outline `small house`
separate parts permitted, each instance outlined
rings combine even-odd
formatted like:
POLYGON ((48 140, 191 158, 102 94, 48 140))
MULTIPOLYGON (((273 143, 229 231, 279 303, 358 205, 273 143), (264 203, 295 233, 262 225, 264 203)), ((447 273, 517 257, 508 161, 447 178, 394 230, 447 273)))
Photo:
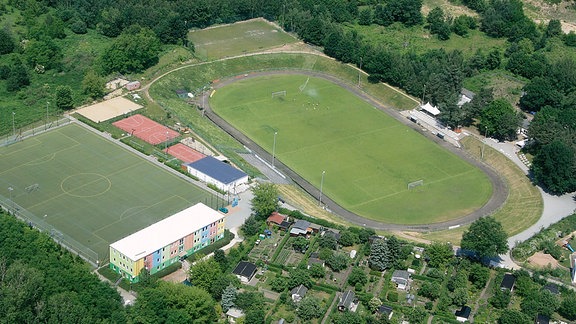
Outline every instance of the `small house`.
POLYGON ((319 233, 322 228, 323 227, 319 225, 314 223, 310 223, 309 228, 314 233, 319 233))
POLYGON ((307 269, 310 269, 314 264, 318 264, 322 266, 323 268, 325 265, 325 261, 318 258, 318 253, 316 253, 316 252, 311 254, 308 260, 307 267, 307 269))
POLYGON ((308 227, 310 226, 310 222, 303 220, 297 220, 292 227, 290 231, 290 235, 293 236, 308 235, 311 231, 312 230, 308 227))
POLYGON ((553 283, 548 283, 541 289, 549 291, 550 293, 554 295, 558 295, 559 294, 559 290, 557 285, 553 283))
POLYGON ((347 291, 343 293, 340 299, 338 306, 338 310, 341 311, 348 311, 355 312, 358 305, 358 301, 356 298, 355 293, 351 290, 347 290, 347 291))
POLYGON ((244 316, 244 312, 242 310, 235 308, 230 308, 226 313, 227 318, 229 323, 236 323, 239 318, 244 316))
POLYGON ((292 289, 291 292, 291 297, 294 302, 297 303, 301 301, 307 293, 308 289, 307 287, 303 285, 299 285, 299 286, 292 289))
POLYGON ((287 221, 283 221, 279 226, 278 224, 279 229, 284 231, 288 231, 288 230, 292 224, 291 222, 287 221))
POLYGON ((286 220, 286 216, 275 211, 267 218, 266 222, 269 227, 278 226, 279 226, 286 220))
POLYGON ((126 83, 124 87, 128 90, 130 91, 135 90, 139 88, 140 88, 140 82, 138 81, 134 81, 132 82, 126 83))
POLYGON ((237 266, 233 271, 233 275, 234 274, 244 283, 248 283, 254 276, 256 274, 257 268, 255 264, 245 261, 240 261, 237 266))
POLYGON ((393 273, 391 280, 392 282, 396 283, 398 289, 404 290, 408 287, 409 283, 410 275, 408 271, 404 270, 395 270, 393 273))
POLYGON ((550 322, 550 318, 548 316, 544 315, 538 314, 535 319, 535 324, 549 324, 550 322))
POLYGON ((465 322, 468 321, 471 313, 471 308, 468 306, 463 306, 461 309, 456 311, 455 313, 457 321, 461 322, 465 322))
POLYGON ((183 89, 177 89, 176 92, 177 96, 181 99, 187 99, 188 95, 188 91, 183 89))
POLYGON ((507 272, 504 276, 502 281, 500 285, 500 289, 503 290, 507 290, 511 292, 513 291, 515 283, 515 278, 512 274, 508 273, 507 272))
POLYGON ((335 238, 337 242, 339 240, 341 236, 339 230, 333 229, 328 229, 321 233, 322 236, 331 236, 335 238))
POLYGON ((393 313, 393 308, 389 306, 385 305, 380 305, 377 309, 378 314, 381 316, 388 318, 389 321, 392 317, 393 313))

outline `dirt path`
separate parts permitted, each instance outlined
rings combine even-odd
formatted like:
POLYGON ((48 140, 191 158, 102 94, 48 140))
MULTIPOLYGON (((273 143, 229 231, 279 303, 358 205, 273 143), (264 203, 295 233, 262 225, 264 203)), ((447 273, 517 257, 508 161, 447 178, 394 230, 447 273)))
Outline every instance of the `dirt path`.
POLYGON ((476 314, 480 306, 480 302, 486 303, 487 302, 485 297, 486 293, 487 290, 495 276, 495 273, 491 271, 490 276, 478 299, 476 301, 472 310, 471 314, 470 322, 473 323, 474 318, 474 314, 476 314))

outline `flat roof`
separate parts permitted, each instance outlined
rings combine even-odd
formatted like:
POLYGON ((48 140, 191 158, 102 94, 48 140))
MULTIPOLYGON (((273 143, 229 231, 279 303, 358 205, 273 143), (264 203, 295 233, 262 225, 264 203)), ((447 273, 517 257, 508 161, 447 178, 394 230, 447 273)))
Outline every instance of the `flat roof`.
POLYGON ((247 174, 238 169, 211 156, 207 156, 199 160, 188 164, 192 168, 205 174, 215 179, 224 184, 228 184, 247 176, 247 174))
POLYGON ((147 227, 124 238, 109 245, 135 262, 136 261, 172 243, 177 240, 190 234, 224 217, 224 215, 201 203, 200 203, 179 212, 147 227))

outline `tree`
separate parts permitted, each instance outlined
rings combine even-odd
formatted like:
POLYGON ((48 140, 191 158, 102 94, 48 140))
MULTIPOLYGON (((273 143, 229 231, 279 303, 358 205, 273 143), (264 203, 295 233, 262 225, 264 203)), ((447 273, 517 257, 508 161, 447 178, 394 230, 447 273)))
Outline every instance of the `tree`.
POLYGON ((427 312, 422 307, 418 306, 418 307, 411 308, 405 315, 407 316, 409 322, 412 323, 423 323, 427 316, 427 312))
POLYGON ((224 250, 220 249, 218 249, 214 251, 214 257, 213 255, 214 261, 216 261, 219 265, 220 269, 227 269, 228 263, 228 261, 225 253, 224 250))
POLYGON ((222 294, 221 305, 224 312, 226 312, 231 308, 235 306, 235 302, 237 293, 237 288, 232 285, 228 285, 224 290, 222 294))
POLYGON ((389 261, 392 265, 393 266, 397 265, 398 262, 401 256, 401 250, 400 243, 394 235, 393 235, 388 238, 386 242, 388 247, 388 250, 390 254, 390 261, 389 261))
POLYGON ((45 69, 52 69, 60 67, 63 56, 62 51, 58 44, 54 40, 47 38, 43 38, 39 40, 31 40, 27 45, 24 52, 26 60, 31 67, 41 66, 45 69))
POLYGON ((66 110, 73 108, 74 104, 72 94, 72 88, 69 86, 64 85, 62 86, 58 86, 56 89, 55 97, 56 105, 59 109, 66 110))
POLYGON ((370 237, 376 235, 374 229, 370 228, 361 228, 358 232, 359 242, 361 243, 365 243, 369 242, 370 237))
POLYGON ((358 243, 359 239, 358 235, 355 233, 349 230, 345 230, 340 233, 341 235, 339 240, 337 241, 343 246, 347 246, 345 247, 351 246, 357 243, 358 243))
POLYGON ((551 79, 539 77, 534 77, 524 88, 524 95, 520 99, 520 105, 523 110, 530 111, 538 111, 543 107, 548 106, 555 107, 560 104, 562 98, 562 94, 556 90, 552 83, 551 79))
POLYGON ((348 262, 348 256, 339 253, 335 253, 332 257, 326 260, 325 264, 333 270, 333 271, 338 272, 347 268, 348 262))
POLYGON ((221 300, 224 289, 230 285, 237 287, 241 286, 240 285, 240 280, 235 275, 228 273, 229 274, 224 274, 220 276, 214 281, 213 281, 209 291, 212 297, 216 300, 221 300))
POLYGON ((4 28, 0 28, 0 55, 8 54, 14 51, 15 47, 15 43, 10 32, 6 29, 4 28))
POLYGON ((568 293, 568 295, 564 296, 564 298, 558 310, 559 314, 566 318, 567 319, 572 321, 576 320, 576 294, 572 293, 568 293))
POLYGON ((235 302, 236 307, 246 312, 250 310, 259 309, 263 309, 265 303, 264 296, 261 292, 254 292, 247 291, 238 293, 237 294, 235 302))
POLYGON ((111 46, 104 52, 100 58, 99 65, 105 75, 115 72, 124 73, 137 73, 141 72, 147 68, 152 66, 158 62, 158 55, 161 49, 161 44, 158 38, 151 29, 135 25, 126 29, 121 35, 116 38, 111 46))
POLYGON ((535 182, 542 186, 548 192, 559 195, 576 190, 576 155, 573 147, 559 140, 554 140, 552 143, 542 146, 540 150, 535 154, 532 165, 530 169, 534 177, 535 182))
POLYGON ((559 307, 559 302, 555 295, 553 295, 550 291, 546 290, 533 290, 529 295, 522 299, 521 306, 522 312, 528 315, 532 318, 539 314, 547 316, 551 316, 559 307))
POLYGON ((215 303, 208 293, 204 290, 197 287, 190 287, 185 285, 159 281, 157 287, 144 289, 139 293, 135 303, 131 310, 131 322, 140 323, 169 323, 178 318, 178 322, 185 323, 197 322, 200 323, 212 323, 217 321, 216 313, 214 309, 215 303))
POLYGON ((391 257, 387 242, 384 240, 375 240, 372 244, 369 259, 370 268, 380 271, 384 270, 391 267, 392 265, 390 261, 391 257))
POLYGON ((507 308, 510 301, 511 296, 509 291, 507 290, 503 290, 497 289, 493 295, 489 300, 489 303, 493 306, 499 309, 503 309, 507 308))
POLYGON ((353 268, 349 275, 347 280, 349 285, 354 286, 357 284, 364 285, 367 283, 368 279, 365 272, 364 272, 363 268, 357 267, 353 267, 353 268))
POLYGON ((470 270, 468 279, 474 285, 476 289, 482 289, 486 284, 487 283, 490 276, 490 272, 489 269, 477 263, 474 263, 470 270))
POLYGON ((189 281, 195 286, 205 290, 205 291, 209 292, 212 285, 222 274, 218 263, 211 257, 209 258, 201 259, 197 261, 190 267, 189 272, 189 281))
POLYGON ((322 235, 318 240, 319 246, 322 248, 326 248, 334 250, 336 250, 337 246, 337 242, 334 236, 332 235, 322 235))
POLYGON ((300 302, 297 309, 296 313, 302 320, 307 321, 311 320, 315 318, 318 318, 322 316, 324 311, 321 305, 321 301, 315 297, 304 297, 300 302))
POLYGON ((468 292, 467 288, 461 287, 463 288, 459 288, 455 289, 452 295, 452 302, 453 304, 458 306, 462 306, 466 304, 468 300, 468 292))
POLYGON ((429 266, 435 268, 441 267, 450 262, 454 256, 454 252, 451 245, 448 243, 442 243, 434 242, 425 249, 425 253, 429 260, 428 263, 429 266))
POLYGON ((502 316, 498 319, 498 323, 501 324, 519 324, 530 323, 531 321, 530 317, 527 315, 519 311, 509 309, 504 312, 502 312, 502 316))
POLYGON ((368 306, 369 310, 373 313, 377 311, 380 306, 382 305, 382 301, 377 297, 375 295, 369 302, 368 306))
POLYGON ((25 66, 18 60, 16 60, 10 68, 10 73, 7 79, 6 83, 6 87, 7 91, 12 92, 17 91, 26 86, 30 85, 30 78, 25 66))
POLYGON ((292 245, 294 249, 298 251, 305 252, 309 244, 309 242, 305 237, 299 236, 293 241, 292 245))
POLYGON ((320 264, 314 263, 310 268, 310 275, 314 278, 324 278, 326 273, 325 268, 320 264))
POLYGON ((367 7, 360 9, 359 13, 358 22, 360 25, 364 25, 368 26, 372 24, 373 20, 373 12, 371 8, 367 7))
POLYGON ((270 282, 270 286, 272 290, 276 292, 280 292, 284 291, 287 287, 287 279, 281 276, 277 276, 270 282))
POLYGON ((252 209, 257 220, 264 220, 269 217, 272 212, 278 210, 278 191, 274 183, 260 183, 251 189, 254 196, 252 199, 252 209))
POLYGON ((259 233, 262 222, 262 221, 257 220, 255 216, 251 215, 253 216, 248 217, 244 223, 241 227, 241 229, 244 233, 247 236, 251 236, 255 235, 259 233))
POLYGON ((311 278, 310 273, 307 268, 298 268, 290 272, 290 275, 287 288, 292 289, 300 285, 305 285, 308 289, 312 287, 313 282, 311 278))
POLYGON ((83 93, 94 99, 100 98, 104 95, 105 91, 104 85, 105 83, 103 79, 98 76, 94 70, 89 70, 84 77, 82 81, 82 89, 83 93))
POLYGON ((500 222, 496 221, 493 217, 484 217, 477 220, 471 224, 469 229, 462 234, 461 247, 466 250, 474 251, 480 257, 493 257, 508 251, 507 235, 500 222))
POLYGON ((257 308, 255 309, 249 309, 246 313, 245 319, 245 323, 264 324, 265 322, 265 312, 263 308, 257 308))
POLYGON ((511 104, 504 99, 496 99, 488 105, 488 107, 482 112, 479 130, 483 130, 487 128, 489 135, 500 140, 512 140, 516 138, 516 132, 522 118, 520 114, 515 111, 511 104))
POLYGON ((419 295, 427 298, 433 301, 437 299, 440 295, 442 288, 438 282, 435 282, 425 281, 422 285, 418 291, 419 295))

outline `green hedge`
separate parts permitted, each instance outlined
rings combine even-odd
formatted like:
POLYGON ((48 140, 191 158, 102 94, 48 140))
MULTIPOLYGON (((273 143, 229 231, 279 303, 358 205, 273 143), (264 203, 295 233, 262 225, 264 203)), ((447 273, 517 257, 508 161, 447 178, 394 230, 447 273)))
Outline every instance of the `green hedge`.
POLYGON ((282 208, 279 208, 279 213, 287 215, 296 218, 304 220, 320 225, 324 227, 327 227, 335 229, 344 230, 347 228, 343 226, 338 224, 336 224, 331 222, 323 219, 320 219, 312 217, 305 215, 299 211, 297 210, 291 210, 284 208, 280 207, 282 208))
POLYGON ((222 239, 215 242, 201 249, 194 253, 194 254, 198 254, 207 255, 225 246, 231 242, 234 237, 234 234, 230 232, 227 228, 224 232, 224 236, 222 239))
POLYGON ((340 291, 339 290, 339 288, 328 284, 321 283, 317 283, 313 285, 312 289, 318 290, 331 293, 332 292, 340 291))
POLYGON ((413 274, 410 276, 414 279, 423 280, 421 281, 436 282, 442 282, 442 279, 438 278, 434 278, 427 276, 420 275, 414 274, 413 274))
POLYGON ((121 275, 111 269, 107 266, 106 266, 97 270, 99 274, 106 278, 112 282, 115 283, 121 276, 121 275))

